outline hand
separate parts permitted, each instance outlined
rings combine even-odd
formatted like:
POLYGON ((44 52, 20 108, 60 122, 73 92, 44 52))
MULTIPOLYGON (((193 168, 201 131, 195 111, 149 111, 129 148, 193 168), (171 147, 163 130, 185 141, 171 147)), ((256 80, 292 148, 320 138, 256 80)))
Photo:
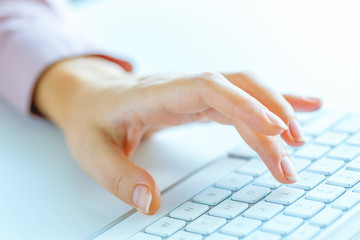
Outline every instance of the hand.
POLYGON ((247 74, 239 73, 230 74, 206 73, 195 75, 163 75, 141 78, 126 73, 118 66, 103 59, 92 57, 66 60, 51 67, 41 78, 35 93, 34 103, 41 113, 53 121, 62 129, 70 149, 81 168, 116 196, 145 214, 153 214, 159 209, 161 198, 158 187, 151 175, 145 170, 135 165, 128 159, 145 134, 159 127, 177 125, 206 119, 210 119, 220 123, 234 125, 246 142, 256 151, 278 181, 289 184, 297 180, 297 175, 279 135, 291 146, 301 146, 304 142, 304 136, 293 110, 310 111, 318 109, 321 105, 321 101, 315 98, 307 98, 288 95, 281 96, 258 83, 247 74))

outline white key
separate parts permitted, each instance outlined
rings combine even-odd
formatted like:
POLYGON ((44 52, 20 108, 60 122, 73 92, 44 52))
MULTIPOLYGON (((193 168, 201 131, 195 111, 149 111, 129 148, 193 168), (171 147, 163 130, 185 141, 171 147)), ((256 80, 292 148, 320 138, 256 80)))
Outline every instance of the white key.
POLYGON ((211 209, 209 212, 210 215, 224 218, 229 219, 231 219, 235 217, 244 211, 250 206, 246 203, 235 201, 229 200, 225 200, 218 205, 211 209))
POLYGON ((324 157, 311 165, 311 166, 306 170, 310 172, 322 174, 327 176, 330 175, 331 175, 341 168, 344 164, 344 162, 340 160, 336 160, 331 158, 325 157, 324 157))
POLYGON ((276 234, 269 233, 260 231, 256 231, 244 239, 245 240, 266 240, 280 240, 281 238, 281 236, 276 234))
POLYGON ((285 238, 288 240, 307 240, 314 239, 315 236, 320 232, 320 228, 315 226, 312 226, 308 224, 304 224, 295 231, 285 238))
POLYGON ((346 169, 352 170, 355 171, 360 171, 360 156, 357 157, 346 165, 346 169))
POLYGON ((254 158, 250 160, 245 164, 236 170, 237 172, 253 176, 259 176, 266 172, 267 170, 267 168, 263 161, 257 158, 254 158))
POLYGON ((360 146, 360 133, 357 133, 353 135, 345 142, 348 144, 359 146, 360 146))
POLYGON ((360 172, 353 171, 349 170, 342 169, 333 175, 328 178, 326 182, 328 184, 345 187, 351 187, 353 186, 360 181, 360 172))
POLYGON ((313 201, 311 200, 301 199, 296 202, 287 208, 285 209, 284 213, 291 216, 298 217, 306 219, 311 217, 315 215, 318 212, 325 206, 324 203, 320 202, 313 201))
POLYGON ((243 237, 248 235, 248 234, 252 232, 259 227, 262 223, 261 221, 242 217, 239 216, 228 223, 222 228, 221 228, 220 232, 227 234, 234 235, 239 237, 243 237))
POLYGON ((299 112, 297 113, 296 114, 297 118, 301 125, 303 125, 309 122, 310 122, 310 120, 314 119, 318 114, 322 114, 318 112, 299 112))
POLYGON ((139 233, 129 239, 130 240, 161 240, 161 237, 156 236, 147 234, 142 232, 139 233))
POLYGON ((231 151, 230 150, 229 156, 233 158, 236 158, 249 159, 253 157, 257 156, 257 153, 247 145, 245 144, 242 145, 237 147, 231 151))
MULTIPOLYGON (((207 240, 238 240, 238 238, 233 236, 226 235, 219 233, 215 233, 211 235, 204 239, 207 240)), ((186 240, 188 239, 183 239, 186 240)))
POLYGON ((310 224, 321 227, 326 227, 330 225, 331 224, 342 215, 342 211, 340 210, 329 207, 327 207, 324 209, 314 217, 310 220, 310 224))
POLYGON ((290 187, 301 188, 299 189, 309 190, 313 188, 323 181, 326 178, 323 175, 314 173, 307 172, 303 172, 298 175, 299 179, 298 181, 292 184, 288 185, 290 187))
POLYGON ((339 187, 326 184, 321 184, 309 192, 308 192, 305 198, 307 199, 324 202, 327 203, 331 202, 337 198, 339 196, 345 192, 345 190, 343 187, 339 187))
POLYGON ((347 117, 339 123, 335 125, 334 130, 349 133, 353 133, 359 130, 360 130, 360 114, 354 114, 356 115, 349 116, 347 117))
POLYGON ((279 215, 270 220, 263 225, 262 230, 273 233, 281 235, 286 235, 290 233, 300 225, 303 223, 303 219, 284 215, 283 214, 279 214, 279 215))
POLYGON ((270 188, 274 189, 279 187, 281 184, 274 178, 270 172, 267 173, 257 178, 253 183, 255 185, 270 188))
POLYGON ((295 169, 298 173, 302 171, 311 164, 311 160, 305 159, 306 158, 291 157, 291 160, 293 164, 295 169))
POLYGON ((360 154, 360 148, 356 146, 344 144, 342 144, 335 148, 331 151, 329 152, 328 156, 332 158, 335 158, 343 160, 347 162, 353 160, 354 158, 360 154))
POLYGON ((203 239, 202 235, 192 233, 184 231, 179 231, 169 238, 166 239, 169 240, 191 240, 189 239, 194 240, 201 240, 203 239))
POLYGON ((218 187, 234 191, 240 189, 247 184, 252 181, 253 177, 241 174, 234 173, 230 173, 222 179, 218 181, 215 185, 217 187, 218 187))
POLYGON ((280 212, 284 208, 283 206, 279 204, 271 203, 263 201, 260 201, 251 207, 246 211, 243 213, 244 217, 251 218, 264 221, 270 219, 280 212))
POLYGON ((321 135, 316 138, 315 138, 314 142, 318 144, 321 144, 331 146, 336 146, 338 145, 346 139, 349 135, 345 133, 334 132, 332 131, 328 131, 321 135))
POLYGON ((220 202, 227 198, 227 197, 231 195, 231 191, 217 188, 211 187, 208 188, 193 198, 193 201, 204 204, 211 205, 216 205, 220 202))
POLYGON ((321 114, 313 120, 311 121, 303 127, 303 132, 304 130, 305 134, 316 136, 320 134, 326 130, 335 123, 341 119, 344 115, 338 112, 332 112, 328 111, 330 112, 325 112, 321 114))
POLYGON ((145 232, 150 234, 157 235, 162 237, 166 237, 171 236, 171 235, 185 226, 186 222, 181 220, 174 219, 167 217, 163 217, 145 229, 145 232))
POLYGON ((226 223, 226 220, 222 218, 215 217, 207 215, 202 215, 201 217, 197 218, 197 219, 186 226, 186 231, 207 235, 212 233, 214 232, 226 223))
POLYGON ((195 219, 204 213, 208 210, 209 210, 209 206, 192 202, 186 202, 171 212, 170 213, 170 217, 175 218, 176 218, 187 221, 191 221, 195 219))
POLYGON ((295 156, 297 157, 306 158, 311 160, 314 161, 320 158, 326 154, 330 149, 331 148, 327 146, 310 143, 306 145, 302 147, 302 148, 295 152, 295 156))
POLYGON ((240 201, 248 203, 256 203, 268 194, 270 193, 270 190, 268 188, 260 187, 252 185, 249 185, 247 186, 233 194, 231 198, 233 200, 240 201))
POLYGON ((335 200, 332 206, 334 208, 340 209, 344 211, 351 209, 354 206, 360 201, 360 193, 359 193, 348 191, 337 199, 335 200))
POLYGON ((352 190, 354 192, 360 193, 360 183, 359 183, 355 185, 352 190))
POLYGON ((300 189, 286 187, 285 185, 274 191, 266 197, 266 201, 270 202, 277 203, 285 205, 289 205, 296 201, 299 198, 305 194, 305 191, 300 189))

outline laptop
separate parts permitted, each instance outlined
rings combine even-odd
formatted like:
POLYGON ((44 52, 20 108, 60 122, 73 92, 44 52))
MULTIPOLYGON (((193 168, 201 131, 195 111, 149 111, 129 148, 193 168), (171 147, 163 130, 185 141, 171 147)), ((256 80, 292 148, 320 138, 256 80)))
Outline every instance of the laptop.
POLYGON ((272 176, 263 163, 251 149, 244 144, 228 150, 228 152, 189 174, 162 191, 162 204, 160 209, 154 216, 146 216, 131 210, 107 226, 94 233, 89 239, 104 240, 110 239, 139 240, 193 240, 202 239, 213 240, 300 239, 360 239, 358 224, 360 219, 360 114, 352 114, 330 110, 311 113, 298 114, 308 140, 306 144, 300 148, 288 147, 288 151, 299 174, 299 182, 288 185, 278 183, 272 176))

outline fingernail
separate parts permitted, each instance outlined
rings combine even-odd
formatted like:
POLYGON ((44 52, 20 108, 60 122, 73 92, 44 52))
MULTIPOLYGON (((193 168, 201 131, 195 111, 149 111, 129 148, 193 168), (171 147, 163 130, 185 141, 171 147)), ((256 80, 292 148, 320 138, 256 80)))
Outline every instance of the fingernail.
POLYGON ((286 124, 277 116, 273 113, 269 111, 266 111, 265 113, 268 118, 272 123, 278 127, 283 128, 285 130, 289 129, 288 128, 286 124))
POLYGON ((291 161, 289 157, 287 156, 283 156, 283 158, 281 160, 281 167, 283 171, 283 172, 287 179, 293 182, 297 182, 298 180, 298 176, 294 166, 291 161))
POLYGON ((289 124, 289 130, 290 134, 296 141, 301 142, 305 142, 305 136, 301 128, 299 121, 296 119, 292 119, 289 124))
POLYGON ((136 206, 137 209, 141 212, 146 214, 149 213, 149 210, 152 199, 152 194, 150 190, 147 186, 140 184, 136 186, 133 192, 133 202, 136 206))
POLYGON ((320 98, 310 97, 304 97, 304 100, 312 102, 319 102, 322 100, 320 98))

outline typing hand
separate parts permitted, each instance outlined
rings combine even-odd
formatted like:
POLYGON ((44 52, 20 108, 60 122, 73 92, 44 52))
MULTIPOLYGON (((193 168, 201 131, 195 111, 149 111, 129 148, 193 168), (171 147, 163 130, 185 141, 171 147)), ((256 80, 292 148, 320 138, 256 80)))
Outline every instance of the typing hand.
POLYGON ((118 66, 101 58, 91 57, 66 60, 51 67, 41 78, 35 92, 34 103, 40 112, 55 123, 62 129, 70 149, 81 168, 117 197, 145 214, 153 214, 159 209, 161 198, 157 184, 149 173, 131 162, 129 157, 144 136, 158 128, 208 119, 221 123, 234 125, 246 142, 256 151, 279 182, 290 183, 296 181, 297 175, 279 136, 292 146, 301 146, 304 142, 303 135, 293 110, 310 111, 318 109, 322 102, 314 98, 307 98, 288 95, 281 96, 258 83, 248 75, 241 73, 228 74, 206 73, 195 75, 183 75, 177 74, 156 76, 141 78, 126 73, 118 66))

